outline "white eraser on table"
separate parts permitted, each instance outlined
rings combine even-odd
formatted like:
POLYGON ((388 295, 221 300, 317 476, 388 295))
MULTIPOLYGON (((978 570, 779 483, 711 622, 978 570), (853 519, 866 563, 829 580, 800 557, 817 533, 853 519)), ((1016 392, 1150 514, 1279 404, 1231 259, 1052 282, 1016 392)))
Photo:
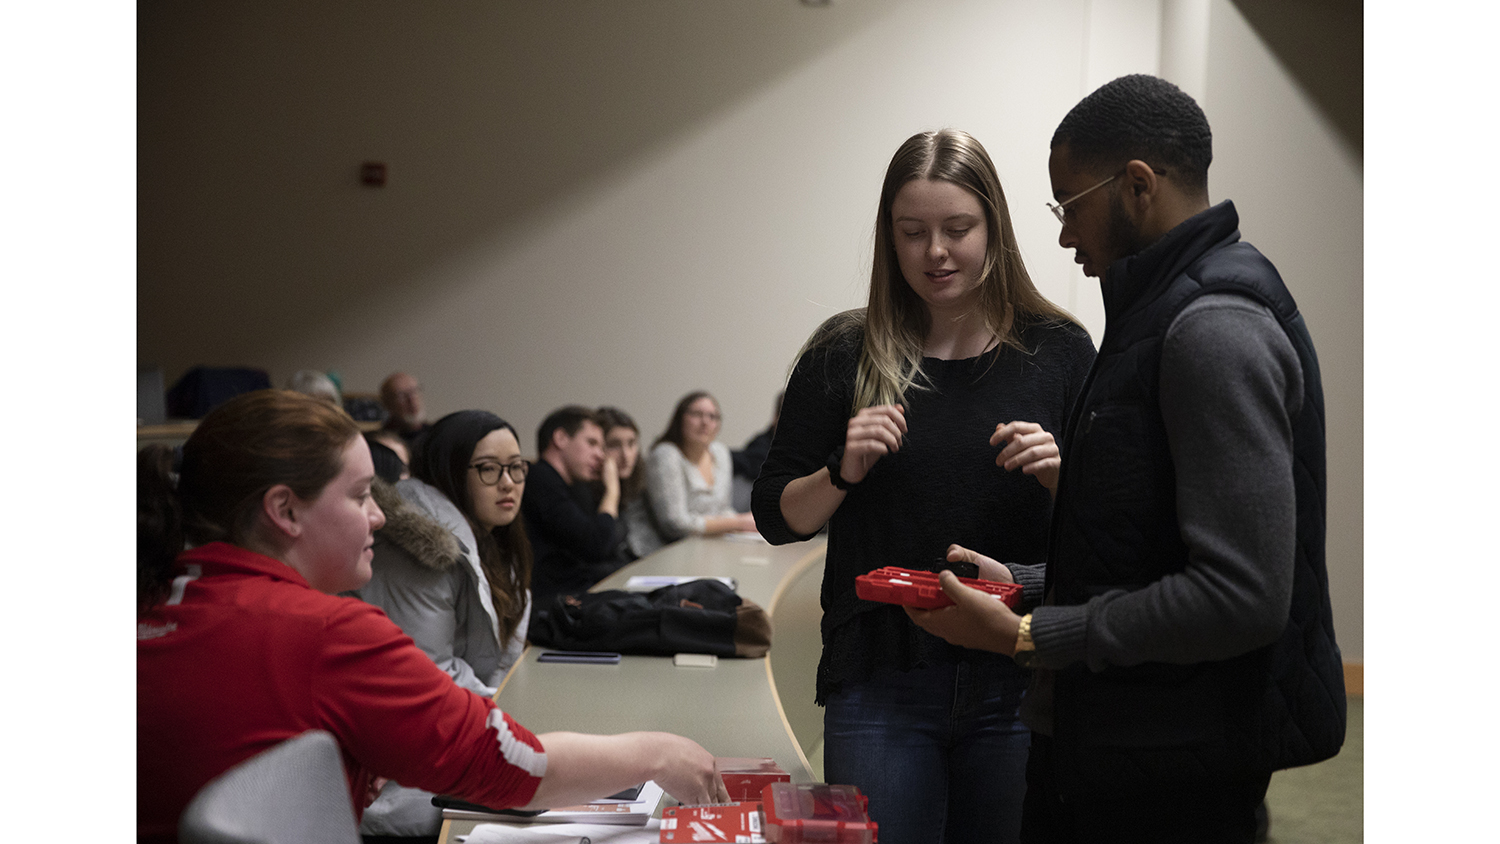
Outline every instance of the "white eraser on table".
POLYGON ((678 667, 691 667, 712 668, 716 666, 717 656, 712 654, 679 653, 674 656, 674 665, 678 667))

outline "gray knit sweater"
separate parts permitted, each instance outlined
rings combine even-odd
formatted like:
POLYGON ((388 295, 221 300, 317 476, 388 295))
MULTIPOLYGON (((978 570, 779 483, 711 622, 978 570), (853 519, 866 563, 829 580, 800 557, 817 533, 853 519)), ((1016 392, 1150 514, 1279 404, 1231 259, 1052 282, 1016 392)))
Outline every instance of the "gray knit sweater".
POLYGON ((704 533, 707 518, 735 515, 729 499, 733 472, 730 451, 724 444, 715 441, 708 447, 714 463, 714 482, 710 485, 676 445, 668 442, 657 443, 645 460, 646 483, 645 492, 634 506, 628 506, 622 517, 626 521, 627 540, 635 557, 645 556, 666 544, 687 536, 704 533))

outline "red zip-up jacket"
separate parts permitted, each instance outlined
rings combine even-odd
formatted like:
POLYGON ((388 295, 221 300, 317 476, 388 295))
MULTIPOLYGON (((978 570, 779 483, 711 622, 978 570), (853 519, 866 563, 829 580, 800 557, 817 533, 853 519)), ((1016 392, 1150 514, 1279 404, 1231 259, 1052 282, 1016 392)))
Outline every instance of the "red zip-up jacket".
POLYGON ((243 760, 311 728, 331 732, 341 749, 356 817, 361 814, 368 787, 377 774, 411 786, 499 808, 523 805, 532 798, 546 769, 546 755, 538 739, 494 706, 492 701, 459 687, 379 609, 362 601, 319 593, 285 563, 226 543, 212 543, 181 554, 169 600, 138 619, 137 677, 138 835, 144 841, 175 841, 178 818, 194 794, 211 779, 243 760))

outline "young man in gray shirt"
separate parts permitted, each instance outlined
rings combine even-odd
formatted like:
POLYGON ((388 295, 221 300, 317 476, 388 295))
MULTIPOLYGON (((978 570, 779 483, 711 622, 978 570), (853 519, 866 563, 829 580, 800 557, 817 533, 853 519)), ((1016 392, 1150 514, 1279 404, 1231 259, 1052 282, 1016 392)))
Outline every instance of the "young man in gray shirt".
POLYGON ((1295 303, 1269 260, 1239 238, 1237 213, 1229 200, 1210 205, 1207 182, 1212 133, 1192 98, 1164 80, 1135 74, 1108 83, 1076 105, 1055 131, 1049 166, 1062 247, 1073 250, 1086 275, 1101 278, 1107 322, 1097 359, 1064 431, 1047 566, 1005 566, 954 546, 949 558, 974 559, 988 578, 1019 582, 1024 588, 1020 614, 943 575, 953 608, 908 612, 918 625, 956 644, 1010 654, 1023 666, 1037 669, 1021 713, 1033 730, 1022 841, 1251 841, 1272 770, 1328 759, 1342 746, 1346 718, 1341 659, 1332 626, 1324 554, 1325 478, 1322 392, 1315 350, 1295 303))

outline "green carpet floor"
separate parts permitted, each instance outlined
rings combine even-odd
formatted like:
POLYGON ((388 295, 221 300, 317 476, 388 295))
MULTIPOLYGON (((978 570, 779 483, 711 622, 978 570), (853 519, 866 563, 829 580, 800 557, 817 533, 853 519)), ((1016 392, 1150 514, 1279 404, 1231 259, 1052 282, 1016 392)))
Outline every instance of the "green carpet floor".
MULTIPOLYGON (((1363 698, 1351 696, 1348 700, 1348 727, 1345 745, 1337 757, 1316 765, 1277 772, 1273 777, 1267 795, 1267 803, 1271 818, 1269 844, 1349 844, 1363 841, 1363 698)), ((815 776, 822 778, 822 745, 820 740, 811 750, 809 757, 815 776)))
POLYGON ((1338 756, 1319 764, 1277 772, 1273 777, 1266 796, 1271 818, 1269 841, 1275 844, 1346 844, 1363 841, 1363 778, 1363 698, 1351 696, 1348 700, 1348 727, 1344 747, 1338 756))

